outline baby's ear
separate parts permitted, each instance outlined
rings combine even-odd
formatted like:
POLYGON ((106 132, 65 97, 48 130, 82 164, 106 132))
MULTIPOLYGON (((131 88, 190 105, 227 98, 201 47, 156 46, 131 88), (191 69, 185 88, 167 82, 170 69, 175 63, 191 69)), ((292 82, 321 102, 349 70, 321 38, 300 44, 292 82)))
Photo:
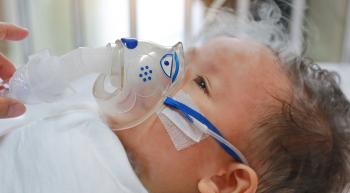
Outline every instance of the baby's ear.
POLYGON ((238 163, 230 163, 228 167, 219 171, 214 175, 210 177, 201 179, 198 184, 198 190, 202 193, 255 193, 257 189, 258 182, 258 178, 256 173, 253 169, 246 165, 238 163))

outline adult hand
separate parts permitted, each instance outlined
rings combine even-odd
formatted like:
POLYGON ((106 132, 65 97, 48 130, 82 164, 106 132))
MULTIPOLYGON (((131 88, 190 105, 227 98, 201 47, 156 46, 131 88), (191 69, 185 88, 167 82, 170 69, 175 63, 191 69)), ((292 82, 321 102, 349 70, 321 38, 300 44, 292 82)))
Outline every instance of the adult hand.
MULTIPOLYGON (((13 99, 2 97, 0 97, 0 118, 7 118, 19 116, 25 112, 25 106, 21 103, 13 99)), ((15 25, 2 22, 0 22, 0 40, 13 40, 15 41, 23 39, 28 35, 28 30, 17 26, 15 25)), ((9 80, 15 71, 15 68, 11 61, 5 56, 0 52, 0 78, 3 80, 9 80)))

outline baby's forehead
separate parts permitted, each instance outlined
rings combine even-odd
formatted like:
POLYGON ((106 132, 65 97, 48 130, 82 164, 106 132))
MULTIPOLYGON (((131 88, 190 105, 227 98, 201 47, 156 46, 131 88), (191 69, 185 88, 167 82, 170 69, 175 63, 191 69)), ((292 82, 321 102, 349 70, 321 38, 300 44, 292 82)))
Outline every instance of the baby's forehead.
POLYGON ((256 71, 261 71, 270 70, 274 68, 280 68, 279 61, 273 52, 266 46, 253 40, 228 37, 219 37, 209 41, 196 49, 196 54, 200 61, 203 67, 209 70, 214 72, 219 71, 223 71, 227 72, 232 68, 234 68, 230 70, 237 70, 237 68, 243 68, 252 70, 256 71))
POLYGON ((277 56, 266 46, 255 41, 251 40, 225 37, 221 37, 209 41, 197 50, 200 59, 196 61, 199 71, 208 76, 209 81, 216 83, 215 85, 228 95, 232 95, 232 92, 238 92, 242 94, 253 95, 257 98, 261 97, 269 100, 270 96, 269 92, 275 93, 280 91, 284 92, 290 90, 290 82, 277 56))
POLYGON ((223 56, 231 57, 235 55, 253 56, 258 55, 265 55, 269 57, 274 57, 274 55, 272 51, 266 46, 256 41, 249 39, 238 38, 230 37, 219 37, 211 40, 201 46, 200 49, 201 50, 206 53, 215 53, 214 57, 215 56, 223 56))

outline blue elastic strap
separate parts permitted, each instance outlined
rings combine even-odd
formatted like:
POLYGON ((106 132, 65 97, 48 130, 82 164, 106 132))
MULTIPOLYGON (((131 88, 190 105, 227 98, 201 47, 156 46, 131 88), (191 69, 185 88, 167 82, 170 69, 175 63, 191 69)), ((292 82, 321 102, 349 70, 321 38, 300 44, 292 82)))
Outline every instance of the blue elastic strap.
MULTIPOLYGON (((164 104, 168 106, 176 109, 183 113, 186 118, 192 123, 193 123, 192 117, 194 118, 203 124, 207 126, 208 130, 209 129, 220 136, 225 139, 224 137, 218 129, 207 119, 201 114, 193 109, 182 103, 170 97, 166 97, 164 104)), ((243 163, 242 158, 232 149, 223 143, 214 138, 225 151, 238 162, 243 163)))

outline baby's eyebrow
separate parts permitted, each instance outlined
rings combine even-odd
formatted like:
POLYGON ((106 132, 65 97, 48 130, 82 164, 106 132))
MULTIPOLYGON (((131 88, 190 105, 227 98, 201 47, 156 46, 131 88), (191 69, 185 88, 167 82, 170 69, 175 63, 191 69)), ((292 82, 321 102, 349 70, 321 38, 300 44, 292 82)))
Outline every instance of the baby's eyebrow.
POLYGON ((192 47, 193 48, 189 48, 187 51, 187 55, 186 53, 187 59, 188 60, 196 56, 198 51, 197 52, 198 48, 194 47, 192 47))
POLYGON ((222 68, 219 66, 222 65, 215 60, 213 60, 207 59, 207 63, 206 61, 205 65, 203 65, 205 70, 208 74, 208 72, 211 74, 216 74, 217 76, 218 71, 221 71, 218 69, 222 68))

